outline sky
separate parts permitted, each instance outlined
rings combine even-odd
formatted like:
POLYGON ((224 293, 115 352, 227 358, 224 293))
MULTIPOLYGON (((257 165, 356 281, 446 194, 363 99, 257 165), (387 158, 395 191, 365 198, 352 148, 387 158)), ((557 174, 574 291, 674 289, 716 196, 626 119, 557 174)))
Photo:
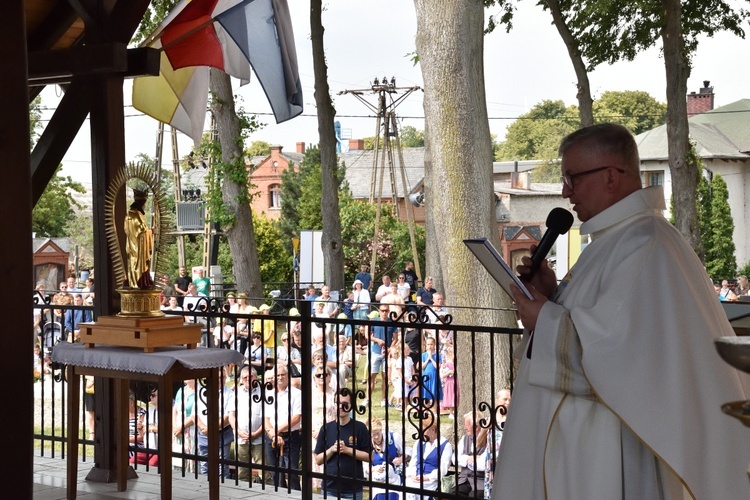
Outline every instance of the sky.
MULTIPOLYGON (((375 78, 394 77, 398 87, 423 86, 421 73, 407 55, 415 50, 416 18, 413 3, 407 0, 329 0, 324 3, 323 21, 330 90, 342 129, 354 139, 375 135, 376 120, 371 110, 352 95, 338 95, 340 91, 369 88, 375 78)), ((576 104, 575 75, 564 45, 551 22, 551 16, 532 2, 519 2, 513 29, 509 34, 501 27, 484 38, 485 87, 490 130, 501 141, 509 124, 541 100, 563 100, 567 105, 576 104)), ((251 135, 249 141, 262 141, 283 146, 283 151, 295 151, 296 143, 318 144, 314 99, 314 82, 309 23, 309 0, 289 0, 304 98, 304 114, 283 124, 276 124, 265 96, 255 79, 243 87, 234 79, 235 91, 246 112, 258 114, 265 127, 251 135)), ((716 107, 750 96, 750 89, 746 88, 750 70, 746 65, 732 64, 750 49, 750 41, 723 33, 713 38, 702 38, 693 61, 692 75, 688 81, 688 92, 698 91, 708 79, 714 88, 716 107)), ((660 101, 666 102, 664 67, 658 46, 638 55, 634 61, 601 66, 589 75, 592 92, 595 99, 607 90, 644 90, 660 101)), ((131 107, 131 81, 126 81, 124 89, 126 144, 126 161, 132 161, 140 152, 155 156, 158 122, 131 107)), ((91 178, 90 140, 87 120, 63 160, 63 173, 88 186, 91 178)), ((424 130, 422 91, 413 93, 396 108, 401 127, 408 125, 424 130)), ((48 120, 62 95, 59 87, 48 87, 42 92, 43 120, 48 120)), ((190 151, 192 140, 178 132, 178 150, 181 157, 190 151)), ((164 145, 163 166, 171 165, 171 143, 168 133, 164 145)), ((370 93, 364 96, 374 106, 376 97, 370 93)))

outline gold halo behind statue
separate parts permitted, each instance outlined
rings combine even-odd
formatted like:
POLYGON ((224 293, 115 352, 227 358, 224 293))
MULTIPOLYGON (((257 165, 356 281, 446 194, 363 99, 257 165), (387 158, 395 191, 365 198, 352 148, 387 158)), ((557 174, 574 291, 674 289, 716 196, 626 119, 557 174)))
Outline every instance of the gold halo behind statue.
MULTIPOLYGON (((121 310, 118 316, 135 317, 156 317, 163 316, 159 304, 160 288, 167 283, 163 270, 166 265, 166 254, 159 251, 172 238, 169 234, 172 230, 172 220, 166 205, 166 198, 163 194, 154 169, 145 163, 127 163, 114 177, 105 195, 105 223, 107 239, 113 269, 116 291, 121 295, 121 310), (138 284, 129 282, 126 268, 129 264, 127 254, 123 256, 117 228, 119 223, 115 218, 115 210, 117 197, 130 179, 138 179, 147 185, 154 197, 154 211, 156 235, 153 242, 155 261, 149 260, 149 271, 153 271, 155 286, 140 288, 138 284), (127 280, 129 287, 123 286, 127 280)), ((143 192, 138 189, 138 193, 143 197, 143 192)), ((133 212, 133 206, 128 212, 133 212)))

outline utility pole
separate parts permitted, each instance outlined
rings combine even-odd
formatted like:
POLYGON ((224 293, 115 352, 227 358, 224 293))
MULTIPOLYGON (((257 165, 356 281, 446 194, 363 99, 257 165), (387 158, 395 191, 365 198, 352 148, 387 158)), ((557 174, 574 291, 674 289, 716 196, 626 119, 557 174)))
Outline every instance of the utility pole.
MULTIPOLYGON (((175 202, 177 203, 182 201, 180 197, 182 192, 181 185, 180 163, 179 159, 177 139, 177 132, 175 128, 170 127, 171 131, 172 151, 173 173, 173 186, 175 202)), ((176 237, 178 253, 178 266, 182 267, 186 266, 185 249, 185 238, 183 234, 178 234, 176 237)))
MULTIPOLYGON (((173 189, 174 199, 176 204, 180 202, 181 191, 181 178, 177 140, 176 129, 170 127, 171 131, 172 156, 173 170, 173 189)), ((161 167, 163 155, 164 129, 165 126, 163 122, 159 122, 156 144, 155 165, 157 181, 161 186, 161 167)), ((180 267, 185 266, 185 250, 184 235, 178 233, 176 237, 178 252, 178 264, 180 267)), ((151 262, 155 262, 157 248, 151 262)))
MULTIPOLYGON (((211 266, 217 264, 218 252, 218 233, 216 223, 210 222, 210 215, 208 205, 206 205, 204 232, 204 244, 202 265, 206 273, 210 273, 211 266)), ((210 122, 211 132, 211 140, 216 141, 219 137, 214 115, 212 113, 210 122)), ((214 160, 213 156, 208 159, 208 167, 210 174, 213 167, 214 160)), ((210 179, 214 179, 212 175, 208 175, 210 179)))
POLYGON ((410 237, 413 259, 418 276, 422 276, 419 262, 414 229, 415 219, 413 206, 408 201, 408 185, 400 140, 395 108, 412 93, 422 89, 418 87, 397 87, 394 76, 390 81, 385 77, 381 80, 375 78, 371 87, 367 89, 342 90, 338 95, 351 94, 376 114, 376 127, 369 201, 376 204, 376 212, 375 227, 372 242, 372 252, 370 266, 371 271, 374 275, 377 256, 377 250, 383 195, 383 183, 387 172, 390 184, 392 202, 396 216, 400 216, 398 189, 394 156, 394 147, 397 157, 404 202, 410 237), (364 98, 365 94, 377 95, 377 105, 371 103, 364 98))

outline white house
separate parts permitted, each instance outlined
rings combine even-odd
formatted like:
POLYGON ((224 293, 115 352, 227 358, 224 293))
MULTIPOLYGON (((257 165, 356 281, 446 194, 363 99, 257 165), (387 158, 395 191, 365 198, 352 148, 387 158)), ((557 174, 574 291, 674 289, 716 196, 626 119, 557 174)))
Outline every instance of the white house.
MULTIPOLYGON (((742 268, 750 259, 750 231, 748 227, 750 214, 750 99, 743 99, 694 116, 689 119, 690 138, 706 169, 712 174, 720 174, 727 184, 729 196, 729 204, 734 224, 734 240, 736 248, 736 263, 742 268)), ((663 184, 667 207, 671 197, 672 185, 668 162, 666 124, 636 136, 641 162, 641 169, 644 186, 663 184)))

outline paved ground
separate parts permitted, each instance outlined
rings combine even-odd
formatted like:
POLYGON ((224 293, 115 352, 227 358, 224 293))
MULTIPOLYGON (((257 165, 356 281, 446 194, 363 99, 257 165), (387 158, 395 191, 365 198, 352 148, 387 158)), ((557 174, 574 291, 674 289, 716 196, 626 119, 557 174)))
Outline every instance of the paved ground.
MULTIPOLYGON (((78 498, 86 500, 132 499, 143 500, 158 500, 160 489, 159 477, 155 470, 146 471, 141 466, 138 470, 138 478, 128 481, 127 491, 118 493, 116 483, 95 483, 84 480, 93 464, 92 459, 79 464, 78 498)), ((33 499, 38 500, 58 500, 66 498, 66 460, 59 458, 47 458, 36 455, 34 459, 34 484, 33 499)), ((285 491, 275 492, 272 488, 255 485, 251 488, 247 485, 235 486, 233 482, 225 482, 220 487, 220 498, 225 499, 247 499, 264 497, 270 500, 287 500, 302 498, 298 491, 289 494, 285 491)), ((208 498, 208 483, 202 478, 181 478, 176 470, 173 479, 173 500, 203 500, 208 498)))

